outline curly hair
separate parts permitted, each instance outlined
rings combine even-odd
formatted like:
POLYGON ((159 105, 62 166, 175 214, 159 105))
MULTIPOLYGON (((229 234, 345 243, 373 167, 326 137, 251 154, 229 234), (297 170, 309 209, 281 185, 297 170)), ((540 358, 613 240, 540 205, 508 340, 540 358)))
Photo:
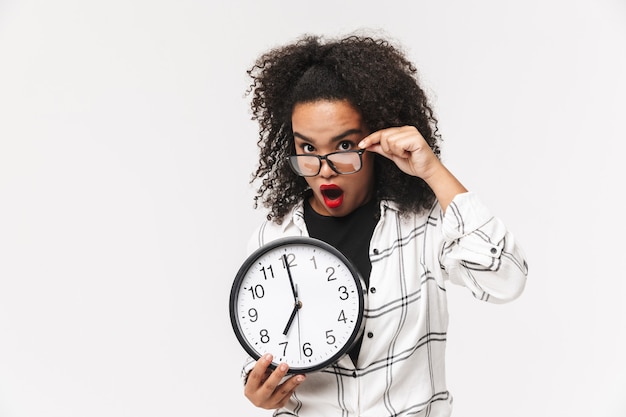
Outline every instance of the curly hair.
MULTIPOLYGON (((259 123, 258 145, 260 154, 259 164, 252 176, 251 183, 260 180, 254 203, 256 209, 260 201, 269 211, 266 218, 281 223, 284 217, 310 190, 304 178, 297 175, 290 169, 286 157, 292 154, 294 141, 291 123, 292 112, 296 104, 321 100, 346 100, 359 111, 364 123, 371 132, 385 128, 408 125, 416 127, 439 158, 440 152, 437 122, 425 93, 417 81, 416 69, 399 48, 386 40, 363 36, 350 36, 325 42, 321 36, 306 35, 291 44, 272 49, 261 55, 247 72, 253 81, 246 93, 252 95, 251 101, 252 119, 259 123)), ((434 193, 422 179, 405 174, 389 159, 375 154, 375 198, 393 200, 405 212, 419 212, 431 207, 435 199, 434 193)))

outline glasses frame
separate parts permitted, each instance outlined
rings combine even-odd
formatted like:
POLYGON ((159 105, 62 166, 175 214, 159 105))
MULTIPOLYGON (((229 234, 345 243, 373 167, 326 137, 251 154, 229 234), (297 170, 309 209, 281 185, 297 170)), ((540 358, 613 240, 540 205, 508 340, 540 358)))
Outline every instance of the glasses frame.
POLYGON ((353 174, 358 172, 362 169, 363 165, 363 161, 362 157, 366 150, 367 149, 361 149, 357 150, 338 151, 332 152, 325 155, 307 154, 298 154, 289 156, 285 159, 287 159, 290 167, 298 176, 307 177, 313 177, 318 175, 321 171, 322 166, 322 162, 325 160, 330 168, 336 173, 340 175, 346 175, 353 174), (358 155, 360 164, 359 168, 353 171, 349 172, 339 172, 331 160, 328 158, 338 154, 346 154, 348 153, 354 153, 358 155), (297 171, 294 167, 294 162, 297 166, 297 157, 301 156, 310 157, 316 157, 319 161, 319 166, 317 171, 315 174, 305 175, 297 171))

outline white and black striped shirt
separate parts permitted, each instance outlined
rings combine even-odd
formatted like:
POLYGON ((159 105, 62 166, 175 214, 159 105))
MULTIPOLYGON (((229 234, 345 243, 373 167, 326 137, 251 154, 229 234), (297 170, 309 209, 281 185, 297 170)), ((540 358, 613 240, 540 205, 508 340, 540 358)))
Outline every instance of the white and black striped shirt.
MULTIPOLYGON (((365 312, 365 333, 356 367, 348 355, 330 367, 308 375, 285 408, 274 411, 275 416, 325 417, 450 416, 452 408, 452 397, 447 389, 445 377, 445 351, 448 323, 446 288, 447 281, 465 286, 480 300, 499 303, 510 301, 518 297, 524 289, 527 273, 527 265, 523 252, 499 219, 493 216, 474 193, 464 193, 456 196, 444 214, 438 204, 429 212, 419 215, 403 216, 391 201, 381 202, 381 217, 375 229, 370 245, 370 257, 372 265, 368 295, 368 307, 365 312)), ((254 234, 248 248, 250 252, 274 239, 286 236, 308 235, 302 205, 298 205, 281 225, 270 222, 263 223, 254 234)), ((255 363, 249 358, 244 365, 243 375, 247 375, 255 363)))

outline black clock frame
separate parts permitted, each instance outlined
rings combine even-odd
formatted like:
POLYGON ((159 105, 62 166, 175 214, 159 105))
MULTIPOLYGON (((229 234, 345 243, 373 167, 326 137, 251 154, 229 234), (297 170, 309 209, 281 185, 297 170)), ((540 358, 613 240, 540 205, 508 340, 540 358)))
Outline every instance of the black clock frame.
MULTIPOLYGON (((231 288, 229 306, 231 325, 240 345, 255 360, 259 360, 263 353, 253 348, 242 334, 236 309, 236 303, 240 286, 248 271, 256 262, 259 257, 270 251, 283 246, 302 245, 313 246, 331 253, 346 265, 356 283, 359 301, 359 312, 353 332, 344 345, 336 354, 319 364, 308 367, 290 367, 288 373, 293 374, 314 372, 325 368, 336 362, 351 350, 363 332, 364 324, 364 314, 366 300, 363 280, 355 266, 348 260, 346 256, 333 246, 321 240, 305 236, 294 236, 292 237, 283 237, 272 241, 260 247, 247 257, 237 272, 231 288)), ((279 363, 274 362, 269 366, 273 369, 277 367, 279 363)))

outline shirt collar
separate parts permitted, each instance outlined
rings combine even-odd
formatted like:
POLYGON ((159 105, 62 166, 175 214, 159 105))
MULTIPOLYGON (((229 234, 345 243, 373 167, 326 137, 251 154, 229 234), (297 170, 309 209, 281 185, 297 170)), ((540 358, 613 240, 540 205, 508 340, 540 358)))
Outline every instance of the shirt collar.
MULTIPOLYGON (((304 217, 304 203, 301 199, 292 209, 288 221, 284 221, 281 226, 284 233, 290 225, 296 226, 304 234, 308 234, 304 217)), ((387 210, 391 210, 395 212, 399 212, 400 210, 398 205, 394 201, 388 200, 382 200, 379 205, 380 212, 381 218, 384 218, 385 213, 387 210)))

